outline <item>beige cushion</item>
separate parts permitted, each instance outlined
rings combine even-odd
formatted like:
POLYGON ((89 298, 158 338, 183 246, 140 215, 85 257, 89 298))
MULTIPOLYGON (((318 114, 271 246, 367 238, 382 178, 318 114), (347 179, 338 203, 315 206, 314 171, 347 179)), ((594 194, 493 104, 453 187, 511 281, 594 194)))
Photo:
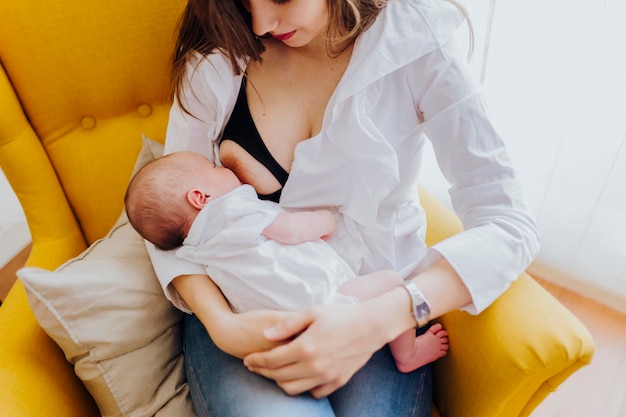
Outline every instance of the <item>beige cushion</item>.
MULTIPOLYGON (((52 272, 37 268, 25 268, 17 272, 26 289, 30 305, 42 327, 62 349, 98 405, 103 416, 178 416, 195 416, 188 392, 184 370, 182 350, 182 313, 174 308, 164 296, 153 270, 142 238, 136 233, 123 213, 107 236, 97 241, 83 253, 52 272)), ((144 138, 144 145, 137 160, 135 171, 162 153, 162 145, 144 138)))

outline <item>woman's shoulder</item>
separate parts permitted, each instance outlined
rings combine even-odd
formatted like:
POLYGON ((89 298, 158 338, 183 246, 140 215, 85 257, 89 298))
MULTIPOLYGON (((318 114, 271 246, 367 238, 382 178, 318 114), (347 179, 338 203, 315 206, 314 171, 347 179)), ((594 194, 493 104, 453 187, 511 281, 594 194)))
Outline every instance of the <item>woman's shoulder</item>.
POLYGON ((355 46, 355 52, 370 55, 374 51, 380 51, 391 60, 416 59, 446 44, 452 39, 466 17, 457 6, 446 0, 389 0, 374 22, 365 32, 361 34, 355 46))
MULTIPOLYGON (((233 78, 235 73, 231 60, 226 56, 228 55, 217 49, 208 54, 202 54, 199 52, 195 51, 191 53, 187 62, 187 76, 191 79, 200 76, 220 79, 224 80, 233 78)), ((247 62, 243 60, 239 60, 239 65, 243 68, 247 67, 247 62)))
POLYGON ((204 122, 213 121, 218 121, 217 132, 221 131, 223 121, 234 105, 241 82, 243 74, 236 75, 230 60, 223 52, 217 50, 207 55, 197 52, 193 52, 187 61, 185 90, 183 90, 186 109, 194 114, 202 115, 209 111, 210 119, 203 118, 204 122))
POLYGON ((388 27, 394 27, 407 38, 418 40, 435 40, 440 44, 446 43, 454 34, 465 18, 464 14, 461 12, 462 8, 455 3, 447 0, 389 0, 387 4, 374 24, 388 27))
POLYGON ((452 4, 445 0, 389 0, 372 25, 359 36, 355 45, 349 66, 341 86, 342 91, 336 95, 340 99, 347 96, 357 89, 366 87, 372 82, 414 62, 449 43, 464 20, 463 14, 452 4))

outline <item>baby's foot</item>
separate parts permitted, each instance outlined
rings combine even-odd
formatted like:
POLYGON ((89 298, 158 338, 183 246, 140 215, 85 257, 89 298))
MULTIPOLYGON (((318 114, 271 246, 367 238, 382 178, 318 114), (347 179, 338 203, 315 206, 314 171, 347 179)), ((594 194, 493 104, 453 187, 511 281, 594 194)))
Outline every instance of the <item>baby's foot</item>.
POLYGON ((420 367, 434 361, 439 358, 444 356, 447 352, 449 348, 448 333, 443 328, 441 324, 437 323, 429 328, 425 333, 415 338, 414 345, 412 352, 407 352, 407 356, 395 357, 397 369, 401 372, 406 373, 411 372, 420 367))

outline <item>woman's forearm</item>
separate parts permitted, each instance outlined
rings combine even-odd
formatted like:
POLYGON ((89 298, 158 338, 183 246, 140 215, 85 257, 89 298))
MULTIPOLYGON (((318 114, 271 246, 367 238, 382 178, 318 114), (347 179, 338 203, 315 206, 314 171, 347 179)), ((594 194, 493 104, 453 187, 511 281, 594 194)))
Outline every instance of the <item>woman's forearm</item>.
POLYGON ((289 313, 266 310, 252 311, 240 314, 234 314, 220 290, 207 275, 181 275, 173 280, 173 284, 179 294, 202 323, 216 345, 225 352, 231 355, 242 358, 250 353, 265 351, 283 343, 282 341, 268 341, 263 334, 264 330, 273 326, 287 317, 289 313))
POLYGON ((424 295, 430 306, 430 318, 433 319, 451 311, 459 309, 472 303, 471 295, 459 276, 445 258, 441 258, 428 269, 419 274, 412 279, 424 295))
MULTIPOLYGON (((430 306, 430 318, 434 319, 450 311, 458 309, 471 303, 470 294, 460 278, 446 260, 442 258, 429 268, 412 279, 424 295, 430 306)), ((397 287, 379 296, 366 301, 365 313, 369 316, 365 319, 373 326, 372 335, 379 334, 385 342, 389 342, 406 330, 417 325, 411 314, 411 301, 407 290, 402 287, 397 287)))
POLYGON ((185 302, 202 323, 210 334, 219 331, 219 324, 228 318, 228 316, 233 314, 225 298, 219 289, 207 275, 182 275, 175 278, 172 283, 185 302))

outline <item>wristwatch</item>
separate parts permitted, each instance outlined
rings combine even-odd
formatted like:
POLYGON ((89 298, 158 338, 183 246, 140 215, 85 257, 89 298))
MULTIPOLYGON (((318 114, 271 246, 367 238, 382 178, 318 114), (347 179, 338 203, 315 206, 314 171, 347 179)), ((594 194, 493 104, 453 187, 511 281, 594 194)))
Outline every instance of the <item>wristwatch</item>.
POLYGON ((420 328, 424 326, 428 323, 430 316, 430 307, 422 292, 421 291, 414 282, 409 280, 404 282, 403 285, 408 292, 411 298, 412 308, 412 316, 416 319, 418 326, 416 327, 420 328))

